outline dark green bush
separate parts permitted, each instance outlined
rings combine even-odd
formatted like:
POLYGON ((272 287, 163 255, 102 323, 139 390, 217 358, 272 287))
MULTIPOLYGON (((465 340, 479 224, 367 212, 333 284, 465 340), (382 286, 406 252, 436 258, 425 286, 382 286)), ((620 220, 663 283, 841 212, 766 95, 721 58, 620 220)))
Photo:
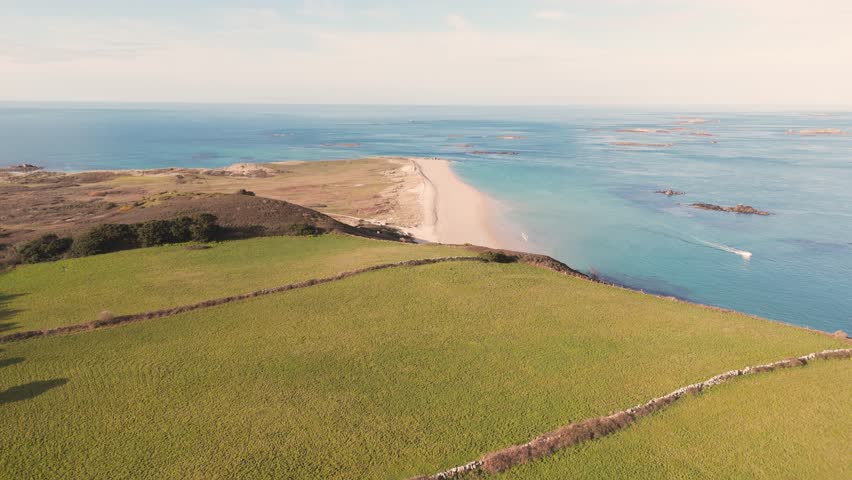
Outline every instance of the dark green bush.
POLYGON ((205 213, 189 217, 182 217, 172 220, 154 220, 137 224, 105 224, 99 225, 74 239, 60 238, 55 235, 46 235, 18 248, 18 254, 23 263, 33 263, 58 259, 67 252, 74 257, 81 257, 130 249, 191 241, 208 242, 215 239, 221 231, 215 215, 205 213))
POLYGON ((54 234, 48 234, 24 244, 16 249, 22 263, 36 263, 56 260, 62 257, 70 248, 73 242, 72 238, 64 237, 61 238, 54 234))
POLYGON ((181 217, 170 221, 170 234, 174 242, 181 243, 191 241, 192 237, 191 226, 193 222, 190 217, 181 217))
POLYGON ((500 263, 511 263, 515 262, 519 259, 515 256, 508 255, 502 252, 492 251, 487 251, 480 254, 479 253, 479 257, 489 262, 500 263))
POLYGON ((177 242, 172 232, 173 221, 161 220, 154 220, 135 225, 135 233, 140 246, 147 247, 160 245, 177 242))
POLYGON ((190 235, 190 239, 194 241, 204 242, 208 242, 214 239, 219 231, 219 227, 217 223, 217 216, 208 213, 204 213, 193 216, 189 227, 190 235))
POLYGON ((72 256, 79 257, 106 253, 135 248, 139 247, 139 243, 134 225, 120 224, 102 224, 93 228, 86 233, 76 238, 71 249, 72 256))
POLYGON ((322 229, 319 228, 313 225, 305 224, 292 224, 289 230, 290 235, 299 236, 314 236, 323 233, 322 229))

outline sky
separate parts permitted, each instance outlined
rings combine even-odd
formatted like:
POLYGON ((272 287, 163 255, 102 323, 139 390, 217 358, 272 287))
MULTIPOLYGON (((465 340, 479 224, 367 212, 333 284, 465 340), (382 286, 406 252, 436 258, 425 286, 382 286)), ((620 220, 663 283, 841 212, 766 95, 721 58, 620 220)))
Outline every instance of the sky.
POLYGON ((0 101, 235 102, 245 103, 505 105, 650 105, 787 106, 809 108, 852 108, 852 0, 455 0, 24 0, 0 0, 0 101))

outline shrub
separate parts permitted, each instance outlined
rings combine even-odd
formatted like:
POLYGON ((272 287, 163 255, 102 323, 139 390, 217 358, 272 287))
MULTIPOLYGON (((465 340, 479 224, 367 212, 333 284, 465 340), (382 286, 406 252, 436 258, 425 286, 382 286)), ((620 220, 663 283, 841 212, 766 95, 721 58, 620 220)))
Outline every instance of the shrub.
POLYGON ((515 262, 519 259, 515 256, 508 255, 502 252, 492 251, 487 251, 479 254, 479 258, 489 262, 500 263, 511 263, 515 262))
POLYGON ((105 224, 99 225, 73 240, 69 238, 59 238, 55 235, 48 235, 20 247, 18 253, 24 263, 32 263, 57 259, 67 252, 74 257, 81 257, 130 249, 191 241, 208 242, 214 239, 220 232, 216 216, 206 213, 188 217, 182 217, 172 220, 154 220, 137 224, 105 224))
POLYGON ((193 216, 189 227, 190 235, 190 239, 194 241, 204 242, 208 242, 214 239, 219 230, 216 216, 208 213, 204 213, 193 216))
POLYGON ((145 247, 155 246, 170 243, 174 243, 175 239, 172 233, 172 227, 174 222, 163 220, 154 220, 135 225, 135 233, 140 246, 145 247))
POLYGON ((61 238, 54 234, 48 234, 29 242, 16 249, 22 263, 36 263, 56 260, 60 258, 70 249, 73 242, 72 238, 64 237, 61 238))
POLYGON ((247 189, 240 189, 237 191, 237 195, 255 196, 256 195, 254 192, 246 190, 247 189))
POLYGON ((289 230, 291 235, 300 236, 314 236, 323 233, 322 229, 319 228, 314 225, 306 224, 292 224, 289 230))
POLYGON ((86 233, 76 238, 71 249, 71 255, 78 257, 107 253, 126 249, 137 248, 139 244, 134 226, 125 224, 102 224, 93 228, 86 233))
POLYGON ((191 217, 181 217, 170 221, 170 232, 172 240, 175 242, 181 243, 191 241, 192 237, 191 226, 193 222, 191 217))

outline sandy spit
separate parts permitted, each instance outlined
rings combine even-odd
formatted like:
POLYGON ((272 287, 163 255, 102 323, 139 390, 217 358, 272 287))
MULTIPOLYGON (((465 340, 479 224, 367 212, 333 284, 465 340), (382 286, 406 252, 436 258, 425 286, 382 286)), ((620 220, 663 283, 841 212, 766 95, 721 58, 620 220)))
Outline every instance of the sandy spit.
POLYGON ((452 170, 448 161, 443 159, 412 158, 417 174, 422 178, 419 196, 422 212, 422 221, 418 226, 408 230, 414 237, 425 241, 452 244, 462 244, 466 243, 495 248, 509 248, 506 241, 497 236, 494 222, 496 203, 484 194, 460 180, 452 170))

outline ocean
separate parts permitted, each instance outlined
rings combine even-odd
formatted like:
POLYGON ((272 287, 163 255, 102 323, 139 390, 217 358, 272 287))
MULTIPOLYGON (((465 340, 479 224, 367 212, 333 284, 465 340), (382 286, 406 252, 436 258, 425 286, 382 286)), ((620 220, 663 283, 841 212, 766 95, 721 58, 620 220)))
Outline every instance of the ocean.
POLYGON ((358 158, 370 155, 438 156, 453 160, 453 168, 462 179, 497 200, 518 241, 580 269, 621 285, 827 331, 844 330, 852 334, 852 112, 782 112, 616 108, 529 107, 447 107, 59 104, 0 103, 0 165, 29 163, 64 171, 99 169, 222 166, 237 162, 358 158), (747 204, 773 214, 762 216, 699 210, 689 206, 695 201, 724 205, 747 204), (803 135, 795 132, 832 129, 844 130, 848 135, 803 135), (686 194, 668 197, 654 192, 669 188, 686 194))

